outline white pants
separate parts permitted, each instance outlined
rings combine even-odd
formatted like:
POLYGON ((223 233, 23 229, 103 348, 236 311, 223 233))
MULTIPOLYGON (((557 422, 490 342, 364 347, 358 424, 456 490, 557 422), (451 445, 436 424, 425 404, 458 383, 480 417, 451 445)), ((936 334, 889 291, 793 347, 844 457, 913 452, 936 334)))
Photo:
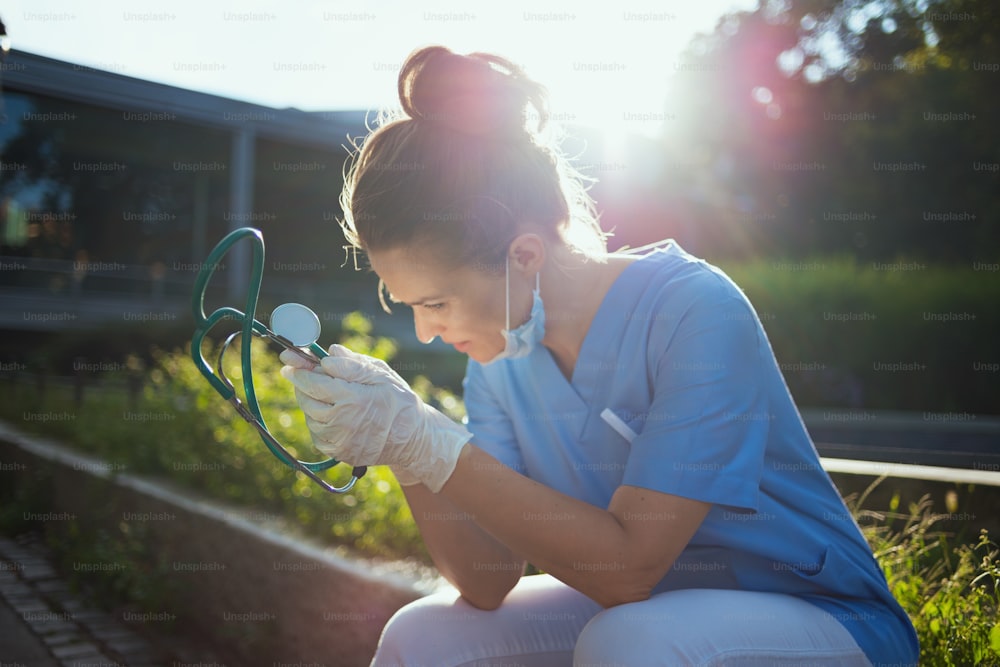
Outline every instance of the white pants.
POLYGON ((848 631, 830 614, 808 602, 785 594, 732 590, 690 589, 657 594, 648 600, 603 610, 597 603, 547 574, 523 577, 498 610, 482 611, 471 606, 453 589, 422 598, 398 610, 385 626, 371 667, 548 667, 552 666, 599 667, 672 667, 736 665, 757 667, 786 666, 872 667, 848 631))

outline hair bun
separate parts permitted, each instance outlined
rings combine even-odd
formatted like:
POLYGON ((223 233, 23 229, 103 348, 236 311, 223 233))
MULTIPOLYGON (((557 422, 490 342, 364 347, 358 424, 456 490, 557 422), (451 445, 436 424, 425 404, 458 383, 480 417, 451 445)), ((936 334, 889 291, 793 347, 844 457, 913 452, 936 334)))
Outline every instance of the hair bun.
POLYGON ((413 119, 436 123, 470 135, 509 134, 513 132, 525 132, 526 108, 529 104, 536 108, 538 120, 537 130, 541 132, 547 119, 546 93, 543 87, 527 78, 522 69, 508 60, 492 54, 473 53, 466 56, 457 54, 442 46, 430 46, 415 51, 408 57, 401 70, 398 81, 399 98, 404 111, 413 119))

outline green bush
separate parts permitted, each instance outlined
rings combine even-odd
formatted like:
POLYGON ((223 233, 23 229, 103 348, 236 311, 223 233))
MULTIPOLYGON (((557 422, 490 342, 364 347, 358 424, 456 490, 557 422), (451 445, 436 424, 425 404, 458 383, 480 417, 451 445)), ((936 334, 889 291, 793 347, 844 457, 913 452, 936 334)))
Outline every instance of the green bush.
MULTIPOLYGON (((998 373, 994 339, 1000 323, 1000 271, 974 270, 972 266, 923 265, 903 258, 895 262, 862 264, 852 257, 817 257, 793 260, 719 261, 719 265, 745 290, 759 313, 790 388, 800 407, 877 409, 995 414, 994 387, 998 373)), ((121 364, 129 351, 153 362, 145 347, 151 339, 168 348, 179 343, 194 325, 177 323, 74 332, 72 336, 28 337, 10 349, 27 367, 66 375, 77 358, 121 364)), ((417 369, 438 385, 459 393, 465 364, 461 355, 420 347, 392 352, 401 369, 417 369)), ((358 316, 332 322, 327 335, 351 337, 358 316)))
POLYGON ((1000 326, 1000 273, 974 270, 970 264, 964 267, 928 266, 904 260, 886 264, 910 270, 891 270, 881 263, 860 265, 852 258, 818 257, 806 260, 784 261, 765 260, 727 264, 722 267, 742 287, 758 312, 793 395, 800 406, 854 408, 995 414, 994 391, 997 371, 984 363, 995 362, 995 335, 1000 326))
MULTIPOLYGON (((11 384, 4 385, 0 413, 15 420, 44 406, 45 412, 73 417, 46 421, 21 419, 23 427, 44 431, 106 460, 112 469, 162 477, 220 499, 254 507, 272 514, 289 529, 300 530, 325 542, 357 549, 365 555, 395 558, 414 555, 429 563, 408 507, 393 475, 384 467, 371 467, 352 492, 342 495, 328 494, 305 476, 280 463, 263 444, 258 435, 199 373, 185 350, 154 352, 155 364, 147 374, 142 396, 133 406, 124 391, 93 389, 85 393, 83 405, 77 408, 67 388, 48 387, 44 398, 11 384)), ((254 339, 254 387, 270 431, 300 460, 318 460, 326 457, 313 448, 291 384, 280 377, 276 351, 259 339, 254 339)), ((354 350, 388 360, 395 354, 395 344, 389 339, 371 337, 370 325, 360 314, 347 318, 342 342, 354 350)), ((457 419, 464 413, 462 402, 449 392, 433 386, 421 376, 409 379, 416 393, 457 419)), ((226 374, 242 394, 238 349, 231 349, 225 360, 226 374)), ((350 467, 339 465, 324 474, 333 484, 342 485, 350 479, 350 467)), ((117 378, 110 374, 105 383, 110 386, 125 382, 128 371, 122 371, 117 378)), ((217 352, 206 345, 205 356, 214 363, 217 352)))

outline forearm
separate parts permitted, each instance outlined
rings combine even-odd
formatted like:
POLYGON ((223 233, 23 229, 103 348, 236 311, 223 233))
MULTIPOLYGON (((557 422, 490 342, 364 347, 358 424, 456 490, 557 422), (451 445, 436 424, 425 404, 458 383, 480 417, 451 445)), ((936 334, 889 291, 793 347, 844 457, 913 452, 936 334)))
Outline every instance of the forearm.
POLYGON ((470 443, 463 449, 454 472, 440 492, 457 507, 475 517, 478 524, 499 541, 541 569, 606 606, 649 596, 641 569, 647 564, 630 561, 627 530, 611 512, 570 497, 516 473, 470 443))
POLYGON ((458 589, 469 602, 480 608, 493 608, 499 605, 523 574, 525 561, 515 556, 510 549, 498 541, 475 523, 476 515, 461 509, 441 494, 435 494, 421 484, 402 487, 415 520, 434 563, 443 576, 458 589))
POLYGON ((710 508, 711 504, 635 486, 619 486, 606 510, 572 498, 514 472, 469 442, 470 433, 441 413, 424 405, 386 365, 380 366, 348 351, 331 347, 331 356, 323 358, 322 372, 284 367, 283 373, 296 384, 297 396, 318 447, 338 459, 366 465, 400 465, 427 488, 410 490, 412 506, 432 554, 447 577, 485 605, 499 604, 515 577, 500 571, 489 573, 485 569, 524 558, 605 606, 645 599, 690 540, 710 508), (469 514, 451 524, 420 515, 443 506, 445 514, 469 514), (406 411, 407 419, 399 420, 398 432, 385 433, 385 423, 397 424, 394 416, 406 411), (437 502, 427 498, 429 488, 441 497, 437 502), (455 467, 441 465, 455 460, 455 467))

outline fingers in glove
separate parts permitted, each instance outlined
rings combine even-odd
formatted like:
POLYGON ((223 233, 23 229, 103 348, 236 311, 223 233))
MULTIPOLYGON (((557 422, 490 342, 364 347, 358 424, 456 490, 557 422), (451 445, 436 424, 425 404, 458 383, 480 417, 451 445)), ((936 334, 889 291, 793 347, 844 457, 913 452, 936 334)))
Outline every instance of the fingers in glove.
POLYGON ((324 357, 321 361, 322 371, 333 377, 352 382, 367 384, 375 384, 379 379, 379 374, 363 355, 355 355, 360 358, 344 356, 332 356, 324 357))
POLYGON ((282 376, 293 384, 297 390, 317 400, 333 404, 344 401, 356 396, 358 388, 356 384, 315 371, 284 366, 281 370, 282 376))
POLYGON ((289 366, 302 369, 311 369, 315 367, 315 363, 309 361, 309 360, 289 349, 284 349, 279 356, 280 361, 289 366))
POLYGON ((340 461, 344 461, 345 450, 342 436, 336 433, 332 433, 328 427, 314 422, 307 418, 306 425, 310 433, 314 446, 323 453, 340 461))
POLYGON ((336 417, 335 406, 329 403, 315 399, 307 395, 296 389, 296 401, 308 420, 311 420, 324 425, 329 425, 334 422, 336 417))

